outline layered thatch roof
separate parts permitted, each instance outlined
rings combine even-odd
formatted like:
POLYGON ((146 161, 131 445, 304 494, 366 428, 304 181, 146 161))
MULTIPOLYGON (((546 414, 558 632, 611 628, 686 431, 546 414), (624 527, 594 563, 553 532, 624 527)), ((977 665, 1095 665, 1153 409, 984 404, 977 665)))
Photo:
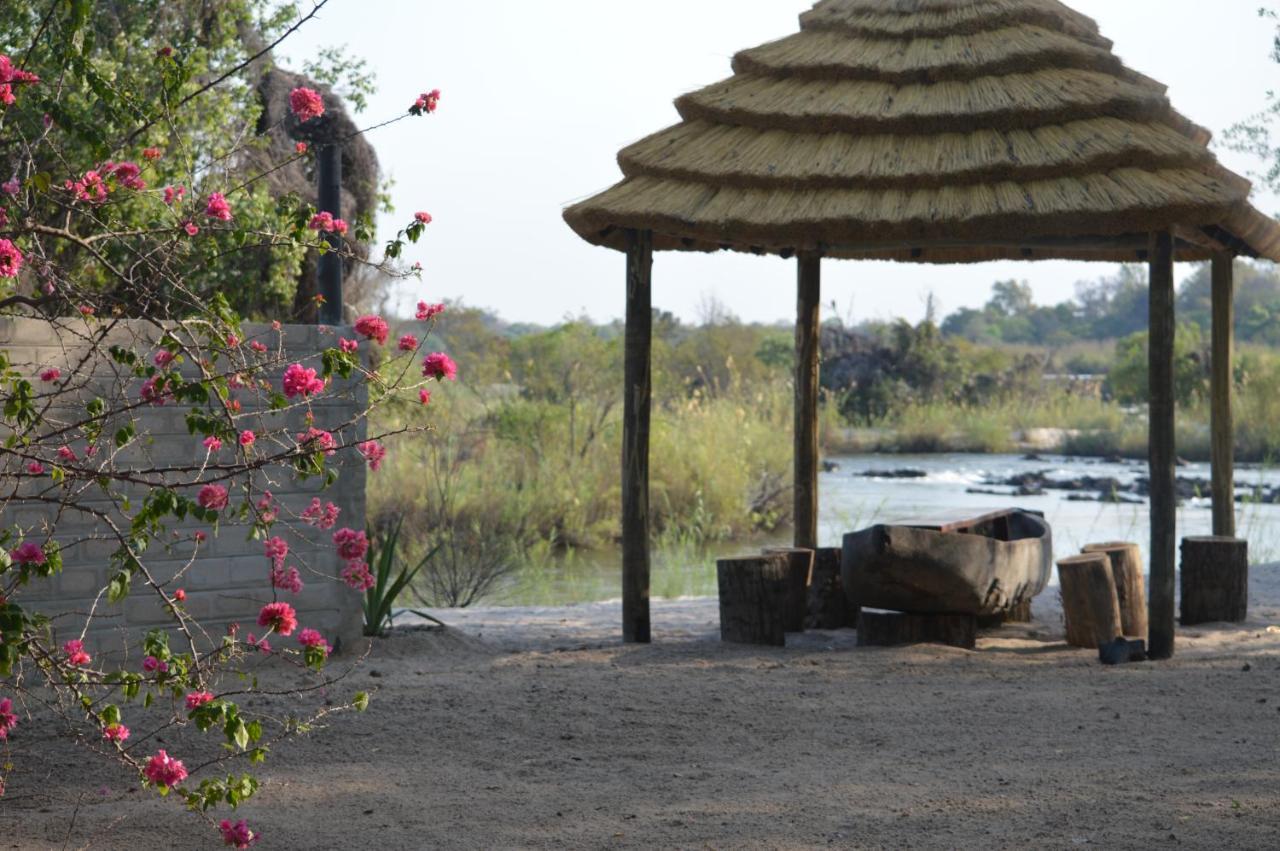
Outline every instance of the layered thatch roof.
POLYGON ((1173 111, 1164 86, 1123 66, 1094 22, 1054 0, 823 0, 801 18, 801 33, 736 55, 732 78, 676 100, 683 122, 624 149, 618 159, 626 179, 612 188, 566 210, 566 221, 589 242, 621 249, 626 229, 652 229, 657 249, 732 250, 785 254, 818 250, 828 256, 943 262, 1052 258, 1129 261, 1144 258, 1151 230, 1174 229, 1180 259, 1204 259, 1217 249, 1280 260, 1280 226, 1248 204, 1249 183, 1220 166, 1207 148, 1210 134, 1173 111))

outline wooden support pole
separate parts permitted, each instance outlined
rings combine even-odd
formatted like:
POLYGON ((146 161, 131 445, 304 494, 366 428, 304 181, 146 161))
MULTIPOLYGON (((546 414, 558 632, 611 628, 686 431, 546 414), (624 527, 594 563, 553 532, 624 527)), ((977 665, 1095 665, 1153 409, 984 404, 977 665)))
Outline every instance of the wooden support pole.
POLYGON ((1175 643, 1175 596, 1177 553, 1177 513, 1174 368, 1176 324, 1175 317, 1174 244, 1170 231, 1153 233, 1150 255, 1149 344, 1149 447, 1151 488, 1151 582, 1149 612, 1150 658, 1158 660, 1173 658, 1175 643))
POLYGON ((651 642, 649 523, 649 470, 651 391, 652 304, 651 282, 653 253, 652 232, 628 230, 626 234, 627 262, 627 303, 626 314, 624 426, 622 460, 623 624, 623 637, 625 643, 647 643, 651 642))
POLYGON ((802 253, 798 259, 798 297, 797 302, 794 449, 794 503, 795 547, 816 549, 818 545, 818 490, 819 448, 818 421, 820 334, 821 258, 815 253, 802 253))
POLYGON ((1234 539, 1236 532, 1236 512, 1234 478, 1235 457, 1233 404, 1234 256, 1218 252, 1212 259, 1212 332, 1211 421, 1213 521, 1214 536, 1234 539))

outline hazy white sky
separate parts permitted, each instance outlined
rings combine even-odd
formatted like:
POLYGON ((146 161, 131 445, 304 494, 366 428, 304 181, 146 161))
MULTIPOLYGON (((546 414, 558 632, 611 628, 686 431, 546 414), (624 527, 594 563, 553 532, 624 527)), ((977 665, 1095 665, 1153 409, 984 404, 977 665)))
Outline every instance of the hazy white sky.
MULTIPOLYGON (((345 45, 376 70, 380 91, 363 117, 372 121, 402 112, 420 92, 439 87, 444 96, 437 115, 379 131, 372 137, 385 173, 393 179, 397 215, 381 222, 388 234, 419 209, 431 211, 437 221, 405 259, 424 263, 424 283, 405 290, 406 301, 421 296, 457 298, 494 309, 509 320, 550 323, 581 312, 604 322, 624 313, 623 255, 583 243, 561 220, 562 207, 617 182, 616 152, 626 144, 678 121, 672 102, 677 95, 730 76, 729 60, 736 51, 791 34, 811 0, 647 0, 641 5, 584 0, 332 0, 290 43, 286 55, 297 57, 323 45, 345 45)), ((1167 84, 1176 109, 1217 133, 1264 106, 1267 91, 1280 83, 1280 68, 1268 59, 1274 29, 1256 16, 1260 0, 1067 0, 1070 5, 1095 18, 1126 64, 1167 84)), ((1014 277, 1030 280, 1040 301, 1053 302, 1071 296, 1076 282, 1113 271, 1101 264, 1013 263, 939 267, 830 261, 824 264, 824 300, 852 318, 920 317, 928 294, 935 293, 944 311, 985 303, 992 281, 1014 277)), ((712 294, 747 321, 794 318, 794 264, 786 261, 724 253, 707 256, 663 253, 655 259, 655 305, 692 320, 712 294)), ((1237 172, 1248 173, 1256 164, 1220 149, 1219 157, 1237 172)), ((1280 199, 1261 195, 1256 201, 1265 212, 1280 211, 1280 199)))

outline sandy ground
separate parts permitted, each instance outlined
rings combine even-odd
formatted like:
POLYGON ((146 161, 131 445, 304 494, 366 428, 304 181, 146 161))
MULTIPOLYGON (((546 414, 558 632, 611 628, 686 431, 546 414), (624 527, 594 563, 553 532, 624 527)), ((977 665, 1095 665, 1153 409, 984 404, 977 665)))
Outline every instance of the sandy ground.
MULTIPOLYGON (((1175 662, 1103 669, 1093 654, 1060 644, 1060 617, 1049 595, 1038 602, 1035 624, 989 634, 975 653, 935 647, 858 651, 851 633, 808 633, 781 650, 724 646, 718 641, 715 603, 703 600, 655 604, 656 645, 625 648, 616 641, 617 603, 550 610, 483 610, 441 613, 450 631, 403 630, 375 647, 348 686, 378 690, 367 715, 340 717, 328 730, 280 749, 264 769, 265 789, 239 813, 265 833, 260 849, 698 848, 1121 848, 1272 849, 1280 847, 1280 566, 1254 571, 1252 620, 1247 626, 1186 629, 1175 662)), ((145 793, 113 769, 101 769, 55 731, 26 728, 7 797, 0 800, 0 848, 220 848, 215 834, 145 793)))

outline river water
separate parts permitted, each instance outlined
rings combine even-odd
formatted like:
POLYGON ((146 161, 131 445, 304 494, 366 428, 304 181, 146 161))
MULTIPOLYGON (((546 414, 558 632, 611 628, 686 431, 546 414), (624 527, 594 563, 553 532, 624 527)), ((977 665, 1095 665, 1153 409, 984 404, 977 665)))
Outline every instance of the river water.
MULTIPOLYGON (((820 477, 820 538, 823 546, 839 546, 843 534, 878 524, 913 518, 977 514, 1013 507, 1043 512, 1053 528, 1055 549, 1059 557, 1075 552, 1088 543, 1121 540, 1139 542, 1148 549, 1148 504, 1112 504, 1072 501, 1068 491, 1049 491, 1043 496, 1015 497, 1011 487, 985 484, 1028 473, 1045 473, 1049 479, 1113 478, 1126 485, 1147 474, 1146 464, 1048 456, 1033 461, 1018 455, 867 455, 829 458, 835 468, 820 477), (903 469, 925 474, 917 478, 890 478, 890 474, 903 469), (998 490, 1010 495, 973 494, 972 489, 998 490)), ((491 603, 513 605, 559 605, 615 599, 620 595, 620 554, 616 552, 577 553, 557 562, 525 568, 515 582, 495 595, 491 603)), ((656 597, 674 598, 716 594, 715 558, 756 551, 763 545, 787 543, 780 537, 722 544, 704 552, 676 546, 655 551, 651 593, 656 597)), ((1280 505, 1243 504, 1238 507, 1239 534, 1249 539, 1254 563, 1280 561, 1280 505)), ((1178 512, 1178 537, 1211 534, 1210 500, 1206 497, 1187 500, 1178 512)), ((1236 472, 1239 491, 1260 487, 1270 491, 1280 486, 1280 470, 1244 467, 1236 472)), ((1182 479, 1209 479, 1208 464, 1193 464, 1179 470, 1182 479)))

